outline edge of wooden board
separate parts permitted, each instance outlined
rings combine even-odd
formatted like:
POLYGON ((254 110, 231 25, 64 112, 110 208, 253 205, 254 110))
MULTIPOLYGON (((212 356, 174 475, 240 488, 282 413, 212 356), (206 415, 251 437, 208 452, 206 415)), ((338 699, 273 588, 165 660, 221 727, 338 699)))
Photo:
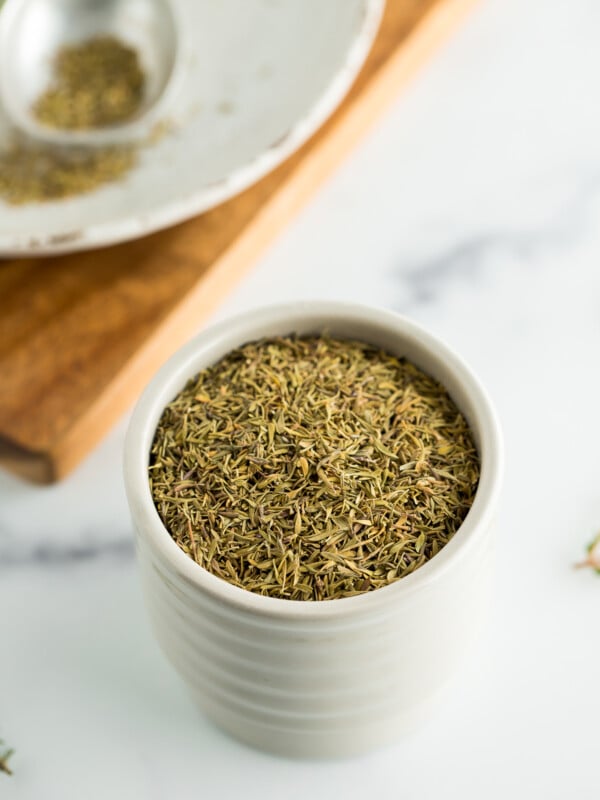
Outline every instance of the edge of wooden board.
POLYGON ((161 364, 187 339, 194 333, 232 287, 249 269, 252 264, 307 201, 323 181, 330 176, 417 71, 431 52, 443 42, 478 0, 450 0, 429 10, 408 37, 402 48, 379 69, 363 92, 335 123, 331 131, 308 151, 299 166, 262 207, 253 221, 231 246, 202 276, 197 285, 166 317, 129 361, 125 363, 98 398, 55 445, 52 453, 34 453, 0 444, 0 463, 25 478, 40 483, 51 483, 64 477, 80 462, 139 396, 141 388, 161 364))

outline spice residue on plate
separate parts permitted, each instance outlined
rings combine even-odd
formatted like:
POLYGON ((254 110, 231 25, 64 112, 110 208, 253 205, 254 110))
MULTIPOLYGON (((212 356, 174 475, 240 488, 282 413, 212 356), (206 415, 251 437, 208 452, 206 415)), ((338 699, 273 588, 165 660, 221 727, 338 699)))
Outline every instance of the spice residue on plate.
POLYGON ((95 37, 80 43, 62 47, 55 56, 51 83, 34 105, 33 112, 38 121, 52 128, 71 130, 86 130, 120 124, 135 118, 143 103, 145 88, 145 76, 136 50, 113 36, 106 35, 95 37))
MULTIPOLYGON (((61 48, 55 57, 53 78, 49 87, 36 102, 32 110, 38 121, 52 128, 70 130, 101 128, 133 119, 140 109, 145 89, 145 77, 136 51, 112 36, 98 36, 83 42, 61 48)), ((13 205, 58 200, 86 193, 123 178, 136 165, 139 149, 149 142, 96 147, 75 145, 59 146, 35 141, 15 131, 10 142, 0 152, 0 198, 13 205)))
POLYGON ((473 501, 479 478, 479 458, 466 421, 442 386, 411 363, 363 343, 320 336, 278 338, 246 344, 195 376, 164 410, 154 438, 149 471, 151 491, 158 513, 176 543, 196 562, 220 578, 251 591, 280 598, 311 600, 343 598, 383 587, 411 573, 443 548, 463 521, 473 501))
POLYGON ((71 147, 62 148, 35 144, 19 137, 5 150, 0 152, 0 197, 13 205, 62 199, 89 192, 105 184, 119 180, 133 167, 137 159, 137 148, 121 146, 95 148, 71 147))

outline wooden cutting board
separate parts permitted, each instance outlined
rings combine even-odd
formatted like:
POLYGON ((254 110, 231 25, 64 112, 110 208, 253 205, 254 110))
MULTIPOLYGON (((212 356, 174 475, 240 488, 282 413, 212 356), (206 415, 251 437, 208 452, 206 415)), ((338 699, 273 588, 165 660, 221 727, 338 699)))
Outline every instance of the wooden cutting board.
POLYGON ((37 482, 52 482, 66 475, 98 441, 135 399, 156 368, 198 328, 200 324, 324 179, 328 176, 475 0, 388 0, 385 15, 371 54, 347 99, 321 130, 289 160, 257 184, 221 206, 184 224, 130 243, 72 255, 0 262, 0 465, 37 482))

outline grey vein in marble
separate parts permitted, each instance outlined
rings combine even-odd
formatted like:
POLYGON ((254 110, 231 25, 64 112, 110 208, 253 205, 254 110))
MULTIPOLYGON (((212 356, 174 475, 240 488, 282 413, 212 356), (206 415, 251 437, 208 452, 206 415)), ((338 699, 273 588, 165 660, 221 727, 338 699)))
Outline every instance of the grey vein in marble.
POLYGON ((401 268, 393 271, 401 276, 404 292, 401 309, 405 310, 411 306, 433 303, 443 296, 449 285, 458 282, 476 283, 484 279, 484 273, 494 260, 504 261, 509 260, 530 265, 539 260, 548 252, 564 251, 573 248, 583 240, 591 227, 594 206, 600 201, 600 174, 592 173, 581 181, 560 211, 552 215, 542 224, 521 229, 509 228, 469 236, 457 241, 445 250, 434 255, 415 259, 403 259, 401 268))
POLYGON ((131 537, 124 536, 105 541, 91 540, 65 544, 54 544, 46 542, 38 542, 28 547, 5 543, 0 549, 0 571, 7 568, 20 567, 50 567, 80 565, 78 564, 105 559, 124 561, 130 561, 134 553, 134 543, 131 537))

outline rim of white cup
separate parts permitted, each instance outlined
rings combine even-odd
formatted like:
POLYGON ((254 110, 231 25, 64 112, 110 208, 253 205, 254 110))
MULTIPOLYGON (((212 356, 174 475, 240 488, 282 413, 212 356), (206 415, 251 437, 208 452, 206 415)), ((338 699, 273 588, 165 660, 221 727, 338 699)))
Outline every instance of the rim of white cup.
POLYGON ((194 589, 209 595, 216 601, 254 614, 277 619, 343 618, 394 604, 431 583, 444 571, 451 568, 492 524, 501 487, 503 468, 503 447, 500 427, 494 407, 487 393, 465 362, 448 346, 419 325, 396 313, 374 307, 336 302, 307 301, 266 307, 243 314, 210 327, 177 351, 162 367, 147 386, 134 410, 125 441, 124 476, 128 500, 138 535, 149 544, 154 555, 172 569, 194 589), (450 541, 432 558, 412 573, 385 587, 351 597, 316 601, 293 600, 260 595, 227 582, 200 566, 176 544, 163 524, 152 499, 148 478, 148 468, 150 449, 158 421, 166 405, 198 371, 243 343, 273 334, 270 329, 277 328, 290 334, 307 322, 316 334, 338 324, 376 327, 406 342, 416 342, 419 349, 428 353, 451 373, 470 403, 471 415, 469 422, 478 439, 481 473, 474 501, 465 519, 450 541), (209 352, 216 349, 221 354, 211 358, 209 352))

